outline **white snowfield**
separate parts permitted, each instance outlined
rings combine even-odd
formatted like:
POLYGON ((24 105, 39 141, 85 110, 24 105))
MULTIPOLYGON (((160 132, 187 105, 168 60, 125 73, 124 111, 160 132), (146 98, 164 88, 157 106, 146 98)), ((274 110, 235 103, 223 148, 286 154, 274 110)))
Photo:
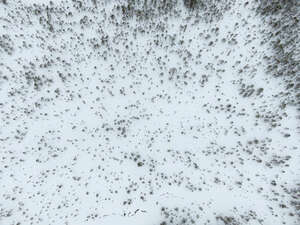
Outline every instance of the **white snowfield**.
POLYGON ((150 18, 141 18, 144 9, 134 11, 125 7, 127 1, 85 1, 73 0, 45 1, 8 1, 0 4, 0 225, 31 224, 40 225, 169 225, 173 224, 220 225, 295 225, 300 224, 300 162, 299 113, 294 105, 284 103, 281 93, 285 91, 284 80, 267 73, 268 67, 265 58, 273 54, 270 44, 264 35, 270 29, 255 12, 257 1, 214 1, 218 15, 188 10, 180 0, 169 13, 150 10, 150 18))

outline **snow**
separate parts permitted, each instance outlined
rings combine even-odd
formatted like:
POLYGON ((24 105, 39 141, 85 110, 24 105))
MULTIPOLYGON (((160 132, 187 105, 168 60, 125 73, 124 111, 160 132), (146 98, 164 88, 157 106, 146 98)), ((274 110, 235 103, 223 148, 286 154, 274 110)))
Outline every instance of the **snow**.
POLYGON ((0 38, 7 35, 11 40, 3 39, 5 43, 13 49, 11 53, 5 51, 0 42, 0 142, 0 224, 58 224, 137 225, 170 224, 183 224, 183 219, 188 224, 226 224, 226 217, 234 218, 229 224, 288 224, 299 224, 296 209, 292 205, 290 192, 299 181, 300 169, 300 146, 298 113, 294 105, 281 106, 284 99, 278 94, 285 91, 282 79, 273 77, 266 72, 268 65, 263 57, 272 54, 269 43, 261 44, 264 29, 268 29, 254 10, 256 3, 252 1, 246 6, 243 1, 233 1, 230 10, 224 11, 223 17, 207 23, 201 16, 196 17, 178 2, 179 16, 163 15, 140 21, 136 16, 124 19, 116 7, 125 1, 98 1, 96 9, 91 0, 76 9, 80 1, 42 1, 13 1, 0 5, 0 38), (40 13, 35 14, 33 3, 41 6, 40 13))

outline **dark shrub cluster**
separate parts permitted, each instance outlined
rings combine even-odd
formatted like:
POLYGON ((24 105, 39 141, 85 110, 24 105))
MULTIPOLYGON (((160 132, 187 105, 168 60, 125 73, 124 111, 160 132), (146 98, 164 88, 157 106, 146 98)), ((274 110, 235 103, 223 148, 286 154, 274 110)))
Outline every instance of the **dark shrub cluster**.
POLYGON ((257 11, 262 17, 265 24, 269 25, 270 29, 268 32, 264 31, 265 36, 265 40, 271 44, 273 51, 273 55, 266 57, 268 64, 268 72, 276 77, 280 77, 285 81, 286 87, 286 95, 294 97, 288 99, 288 103, 298 105, 300 111, 300 70, 299 47, 300 40, 299 39, 299 33, 300 29, 299 25, 300 11, 300 2, 296 0, 261 0, 257 9, 257 11))

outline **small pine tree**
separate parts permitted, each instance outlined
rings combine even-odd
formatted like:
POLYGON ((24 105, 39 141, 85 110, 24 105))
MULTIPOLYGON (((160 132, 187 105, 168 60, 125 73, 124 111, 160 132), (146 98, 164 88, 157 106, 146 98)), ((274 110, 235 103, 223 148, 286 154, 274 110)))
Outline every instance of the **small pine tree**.
POLYGON ((197 4, 197 0, 184 0, 184 3, 185 7, 189 8, 190 9, 194 9, 197 4))

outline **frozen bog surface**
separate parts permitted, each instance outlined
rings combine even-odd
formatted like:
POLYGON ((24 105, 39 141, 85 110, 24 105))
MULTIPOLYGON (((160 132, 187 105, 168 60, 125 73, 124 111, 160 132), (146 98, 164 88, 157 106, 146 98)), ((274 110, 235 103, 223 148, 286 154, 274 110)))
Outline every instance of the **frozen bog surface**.
POLYGON ((18 224, 123 225, 169 225, 173 224, 222 225, 272 225, 276 224, 297 225, 300 221, 300 177, 299 98, 300 94, 298 22, 299 2, 224 0, 172 0, 160 1, 130 0, 108 1, 93 0, 13 1, 7 0, 0 3, 0 225, 18 224))

